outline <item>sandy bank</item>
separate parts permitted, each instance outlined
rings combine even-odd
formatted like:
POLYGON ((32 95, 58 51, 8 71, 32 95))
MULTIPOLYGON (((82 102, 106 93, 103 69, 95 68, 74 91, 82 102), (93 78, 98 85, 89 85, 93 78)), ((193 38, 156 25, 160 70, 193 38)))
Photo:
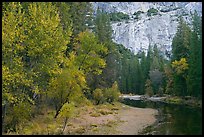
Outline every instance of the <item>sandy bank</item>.
POLYGON ((143 129, 148 126, 152 124, 156 121, 155 115, 157 115, 158 111, 154 109, 146 108, 141 108, 131 107, 122 104, 119 110, 113 110, 103 109, 103 111, 108 111, 112 113, 98 116, 93 116, 93 109, 89 109, 80 114, 80 117, 75 118, 70 121, 72 123, 71 126, 68 126, 66 131, 65 132, 66 135, 69 131, 69 134, 73 134, 94 135, 136 135, 143 129))
POLYGON ((119 134, 128 135, 137 135, 138 133, 139 132, 146 127, 152 124, 156 121, 155 115, 159 114, 158 113, 158 111, 154 109, 146 108, 139 108, 126 106, 121 110, 119 111, 118 116, 120 120, 121 120, 125 122, 120 122, 116 128, 119 132, 119 134))

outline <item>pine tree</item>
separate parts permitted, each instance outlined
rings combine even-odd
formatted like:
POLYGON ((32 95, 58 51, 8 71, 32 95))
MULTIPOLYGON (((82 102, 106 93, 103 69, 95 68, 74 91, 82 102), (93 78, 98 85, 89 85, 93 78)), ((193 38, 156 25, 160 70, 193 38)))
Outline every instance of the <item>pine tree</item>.
POLYGON ((151 97, 154 93, 152 88, 152 84, 151 80, 147 79, 145 83, 145 94, 151 97))
POLYGON ((177 31, 173 39, 172 44, 172 52, 173 56, 172 57, 172 61, 176 60, 180 60, 183 56, 183 58, 188 58, 189 54, 190 39, 190 35, 191 31, 189 27, 185 22, 181 16, 179 19, 179 24, 177 28, 177 31))
MULTIPOLYGON (((181 17, 180 18, 179 23, 176 34, 175 35, 172 42, 172 51, 173 55, 172 58, 172 62, 176 60, 178 61, 182 59, 180 58, 188 59, 189 57, 190 38, 191 31, 189 27, 181 17)), ((186 76, 187 72, 181 74, 175 73, 174 72, 173 80, 174 90, 176 93, 176 94, 184 96, 185 95, 187 91, 186 76)))
POLYGON ((66 2, 66 3, 71 6, 70 7, 69 13, 71 14, 71 18, 74 25, 73 26, 73 37, 77 36, 79 33, 85 31, 87 29, 91 29, 91 28, 93 25, 93 11, 92 6, 90 2, 66 2))
POLYGON ((188 93, 191 95, 195 96, 200 97, 202 92, 201 87, 202 89, 202 83, 201 85, 202 77, 202 42, 201 37, 202 33, 201 28, 201 19, 198 15, 196 11, 193 16, 193 31, 191 34, 190 49, 189 64, 188 81, 188 93))

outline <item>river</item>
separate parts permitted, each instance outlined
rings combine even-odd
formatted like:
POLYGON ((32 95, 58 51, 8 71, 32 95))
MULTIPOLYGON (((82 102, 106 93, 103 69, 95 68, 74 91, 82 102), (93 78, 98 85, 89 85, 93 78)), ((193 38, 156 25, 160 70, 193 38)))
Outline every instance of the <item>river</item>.
POLYGON ((142 134, 162 135, 202 135, 202 109, 200 108, 195 108, 183 105, 165 104, 167 103, 149 101, 137 100, 123 99, 123 103, 130 106, 142 108, 153 108, 158 110, 160 115, 156 116, 158 120, 156 121, 154 125, 149 127, 144 130, 142 134))

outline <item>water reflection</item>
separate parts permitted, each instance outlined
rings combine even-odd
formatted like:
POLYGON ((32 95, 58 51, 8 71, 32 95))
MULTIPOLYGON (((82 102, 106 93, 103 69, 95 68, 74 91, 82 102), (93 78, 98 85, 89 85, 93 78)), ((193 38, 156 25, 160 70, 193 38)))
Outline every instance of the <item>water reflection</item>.
POLYGON ((201 135, 202 133, 202 109, 198 108, 188 107, 189 106, 179 105, 167 104, 160 102, 153 102, 149 101, 133 100, 126 99, 122 102, 125 104, 136 107, 145 108, 153 108, 158 109, 161 114, 160 115, 160 119, 161 119, 154 127, 151 132, 158 135, 201 135))

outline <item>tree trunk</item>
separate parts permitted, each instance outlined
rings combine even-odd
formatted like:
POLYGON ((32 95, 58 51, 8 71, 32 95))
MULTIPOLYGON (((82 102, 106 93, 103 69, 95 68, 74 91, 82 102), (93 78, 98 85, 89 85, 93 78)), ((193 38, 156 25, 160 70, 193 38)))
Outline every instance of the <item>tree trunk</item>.
POLYGON ((68 118, 66 117, 64 121, 64 125, 62 131, 62 135, 65 129, 67 124, 68 118))

